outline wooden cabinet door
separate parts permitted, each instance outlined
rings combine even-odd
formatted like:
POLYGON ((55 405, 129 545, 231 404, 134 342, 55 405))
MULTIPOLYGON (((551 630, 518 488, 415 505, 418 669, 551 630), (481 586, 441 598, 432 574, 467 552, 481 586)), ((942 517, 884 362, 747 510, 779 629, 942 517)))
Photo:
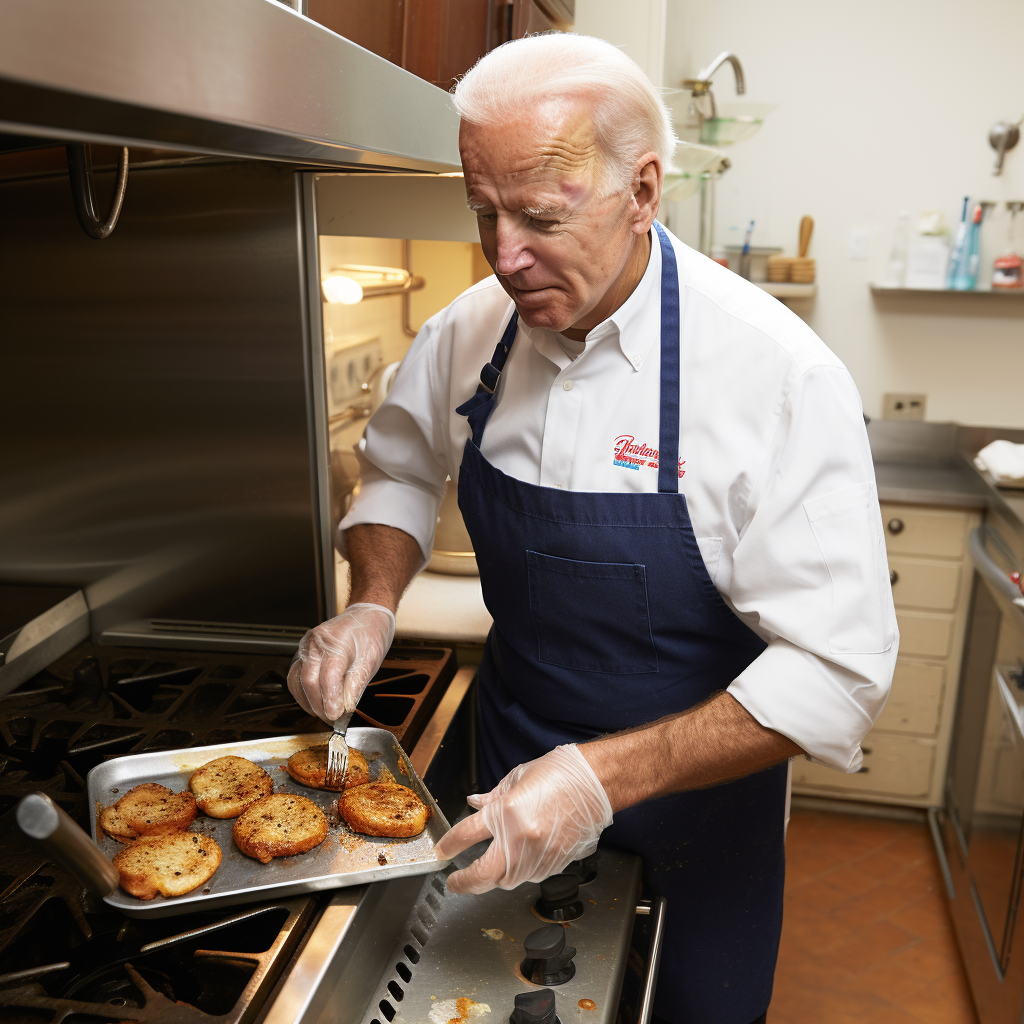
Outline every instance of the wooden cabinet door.
POLYGON ((308 0, 307 16, 319 24, 398 65, 402 65, 406 0, 308 0))
POLYGON ((499 5, 497 0, 406 0, 405 28, 402 66, 411 72, 448 91, 459 77, 471 68, 482 55, 505 39, 499 24, 499 5))

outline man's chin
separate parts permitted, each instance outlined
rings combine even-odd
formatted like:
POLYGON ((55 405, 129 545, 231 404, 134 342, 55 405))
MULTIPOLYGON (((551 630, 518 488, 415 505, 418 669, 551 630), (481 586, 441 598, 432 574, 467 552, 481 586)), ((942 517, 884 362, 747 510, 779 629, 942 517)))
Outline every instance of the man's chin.
POLYGON ((533 328, 542 328, 554 332, 560 332, 571 327, 574 321, 573 317, 564 310, 550 306, 543 306, 531 307, 525 303, 520 305, 517 301, 516 305, 520 320, 527 326, 533 328))

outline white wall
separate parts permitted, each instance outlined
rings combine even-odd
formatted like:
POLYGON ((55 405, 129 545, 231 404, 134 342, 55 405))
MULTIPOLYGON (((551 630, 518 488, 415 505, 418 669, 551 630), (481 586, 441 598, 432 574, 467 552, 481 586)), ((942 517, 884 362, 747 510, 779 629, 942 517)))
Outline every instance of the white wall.
POLYGON ((654 84, 659 86, 663 84, 665 50, 666 0, 576 0, 574 30, 580 33, 606 39, 618 46, 642 68, 654 84))
MULTIPOLYGON (((942 208, 951 226, 958 218, 963 195, 996 200, 1024 199, 1024 142, 1008 155, 1003 176, 992 178, 988 130, 994 122, 1024 114, 1024 4, 1017 0, 978 0, 970 5, 944 0, 860 0, 857 5, 805 0, 777 0, 772 5, 750 0, 669 0, 665 38, 665 85, 677 86, 725 48, 737 52, 747 73, 747 100, 779 103, 756 137, 732 149, 733 166, 718 186, 717 240, 720 245, 755 218, 755 243, 784 245, 793 252, 800 216, 811 213, 817 223, 811 253, 818 261, 819 296, 798 310, 853 371, 869 415, 880 415, 883 391, 921 391, 928 395, 927 419, 1024 427, 1024 300, 942 295, 924 300, 872 300, 867 283, 881 278, 899 209, 942 208), (870 259, 856 262, 846 256, 850 227, 873 227, 870 259)), ((1006 234, 1003 209, 987 228, 982 270, 986 280, 1006 234)), ((581 8, 602 7, 603 26, 616 17, 634 27, 634 5, 581 0, 581 8)), ((720 99, 735 98, 729 67, 715 75, 720 99)), ((696 197, 672 224, 693 231, 696 197)), ((600 32, 612 41, 633 39, 627 30, 610 27, 600 32)))

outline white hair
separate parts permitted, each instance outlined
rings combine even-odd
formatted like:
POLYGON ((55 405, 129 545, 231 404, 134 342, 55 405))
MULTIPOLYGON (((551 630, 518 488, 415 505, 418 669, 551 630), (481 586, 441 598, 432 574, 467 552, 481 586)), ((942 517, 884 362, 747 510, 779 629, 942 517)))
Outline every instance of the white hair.
POLYGON ((496 127, 546 101, 559 96, 590 99, 598 144, 605 158, 604 183, 616 192, 631 185, 636 160, 647 152, 657 153, 665 170, 670 170, 677 140, 669 113, 649 79, 634 61, 607 41, 579 34, 554 32, 509 41, 483 56, 454 87, 454 104, 460 117, 471 124, 496 127))

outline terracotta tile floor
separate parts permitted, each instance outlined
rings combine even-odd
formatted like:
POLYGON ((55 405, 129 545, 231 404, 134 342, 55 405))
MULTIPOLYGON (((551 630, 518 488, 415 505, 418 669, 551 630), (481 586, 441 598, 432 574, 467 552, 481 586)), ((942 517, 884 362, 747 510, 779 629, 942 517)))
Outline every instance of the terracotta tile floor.
POLYGON ((836 813, 794 810, 787 840, 787 873, 784 926, 768 1024, 977 1024, 944 900, 941 875, 926 825, 836 813))

